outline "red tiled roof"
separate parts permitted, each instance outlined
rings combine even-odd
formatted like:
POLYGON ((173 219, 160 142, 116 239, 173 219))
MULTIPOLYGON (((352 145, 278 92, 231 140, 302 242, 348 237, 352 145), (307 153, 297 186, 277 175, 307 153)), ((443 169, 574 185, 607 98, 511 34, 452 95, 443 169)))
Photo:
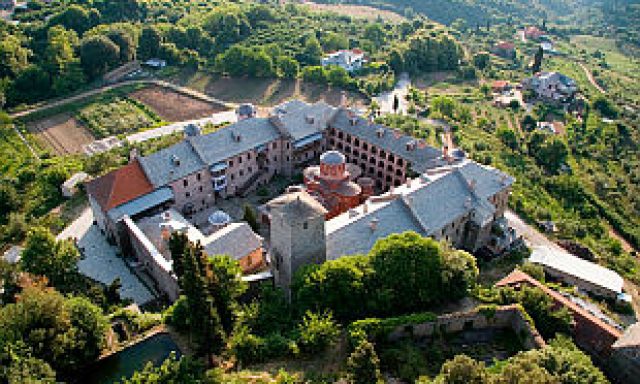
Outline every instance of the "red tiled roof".
POLYGON ((525 29, 525 35, 530 36, 540 37, 541 36, 545 33, 535 26, 530 26, 525 29))
POLYGON ((107 211, 111 209, 134 199, 150 192, 154 189, 152 185, 144 173, 138 161, 134 160, 129 164, 91 181, 87 185, 87 192, 94 197, 103 210, 107 211))
POLYGON ((498 49, 507 50, 511 50, 515 48, 515 47, 514 43, 510 42, 504 42, 504 41, 499 43, 494 46, 498 49))
POLYGON ((507 276, 495 284, 495 286, 508 286, 526 283, 536 287, 540 289, 553 299, 556 303, 565 307, 575 315, 579 317, 595 326, 615 339, 618 339, 622 334, 622 332, 615 328, 604 322, 573 302, 554 290, 551 289, 522 271, 516 269, 507 276))
POLYGON ((504 80, 497 80, 492 83, 492 88, 504 88, 509 85, 509 82, 504 80))

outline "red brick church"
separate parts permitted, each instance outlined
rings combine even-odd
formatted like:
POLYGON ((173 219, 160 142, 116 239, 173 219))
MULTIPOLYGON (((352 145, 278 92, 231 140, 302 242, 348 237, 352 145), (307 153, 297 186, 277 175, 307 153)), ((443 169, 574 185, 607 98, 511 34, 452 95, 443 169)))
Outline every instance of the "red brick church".
POLYGON ((360 177, 361 169, 356 165, 347 163, 344 155, 337 151, 327 151, 320 158, 320 165, 308 167, 304 170, 304 181, 307 191, 327 209, 326 219, 332 218, 359 205, 373 194, 373 180, 367 177, 360 177))

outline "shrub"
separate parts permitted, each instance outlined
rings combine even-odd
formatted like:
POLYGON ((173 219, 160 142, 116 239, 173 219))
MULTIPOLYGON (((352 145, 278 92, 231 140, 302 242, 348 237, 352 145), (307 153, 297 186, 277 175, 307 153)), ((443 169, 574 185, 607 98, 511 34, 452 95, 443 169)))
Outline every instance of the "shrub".
POLYGON ((327 347, 335 342, 340 333, 338 324, 334 320, 331 312, 327 311, 320 313, 315 313, 308 310, 298 328, 299 334, 299 343, 303 352, 310 354, 314 354, 324 351, 327 347))
POLYGON ((372 384, 381 382, 380 363, 373 344, 363 339, 351 354, 347 361, 348 381, 353 384, 372 384))

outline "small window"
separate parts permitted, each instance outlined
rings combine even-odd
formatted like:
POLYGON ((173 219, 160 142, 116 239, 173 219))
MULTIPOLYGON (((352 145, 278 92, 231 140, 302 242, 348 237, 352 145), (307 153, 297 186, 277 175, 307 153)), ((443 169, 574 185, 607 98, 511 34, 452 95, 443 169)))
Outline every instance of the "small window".
POLYGON ((272 148, 275 149, 277 148, 277 142, 275 142, 272 144, 272 148))
POLYGON ((303 224, 303 229, 306 229, 304 230, 308 229, 308 222, 305 221, 303 224))
POLYGON ((183 186, 186 187, 188 186, 188 181, 189 180, 185 179, 183 181, 183 186))
POLYGON ((239 176, 242 177, 244 174, 243 170, 240 170, 239 172, 239 176))
POLYGON ((197 181, 201 181, 201 175, 199 172, 196 176, 197 181))
POLYGON ((198 188, 199 192, 203 192, 203 186, 199 186, 198 188))
POLYGON ((251 153, 247 153, 247 160, 250 160, 251 158, 251 153))
POLYGON ((186 198, 190 198, 191 195, 190 192, 186 192, 185 195, 186 198))
POLYGON ((229 167, 233 167, 233 161, 231 160, 228 162, 229 166, 229 167))
POLYGON ((239 156, 238 159, 238 163, 241 164, 242 162, 242 156, 239 156))
POLYGON ((248 167, 248 172, 251 173, 252 173, 252 168, 250 167, 248 167))

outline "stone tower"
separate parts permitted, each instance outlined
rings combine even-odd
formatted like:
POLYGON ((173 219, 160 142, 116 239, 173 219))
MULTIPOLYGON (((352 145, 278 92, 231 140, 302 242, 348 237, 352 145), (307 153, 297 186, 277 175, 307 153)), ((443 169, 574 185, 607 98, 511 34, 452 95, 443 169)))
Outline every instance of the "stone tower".
POLYGON ((276 284, 288 292, 292 277, 299 268, 312 263, 317 264, 323 263, 326 259, 325 215, 327 211, 323 206, 305 191, 298 191, 289 193, 272 200, 269 204, 269 209, 271 213, 270 238, 272 262, 272 268, 276 284))

